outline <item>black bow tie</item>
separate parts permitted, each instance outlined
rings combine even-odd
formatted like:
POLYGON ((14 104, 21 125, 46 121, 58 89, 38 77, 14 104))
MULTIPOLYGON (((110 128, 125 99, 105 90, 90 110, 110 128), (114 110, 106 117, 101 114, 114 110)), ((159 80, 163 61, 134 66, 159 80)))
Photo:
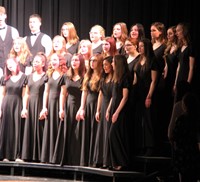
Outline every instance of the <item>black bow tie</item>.
POLYGON ((1 29, 0 27, 0 30, 6 29, 4 28, 6 27, 2 27, 1 29))
POLYGON ((37 34, 36 33, 32 34, 34 33, 31 33, 31 36, 36 36, 37 34))

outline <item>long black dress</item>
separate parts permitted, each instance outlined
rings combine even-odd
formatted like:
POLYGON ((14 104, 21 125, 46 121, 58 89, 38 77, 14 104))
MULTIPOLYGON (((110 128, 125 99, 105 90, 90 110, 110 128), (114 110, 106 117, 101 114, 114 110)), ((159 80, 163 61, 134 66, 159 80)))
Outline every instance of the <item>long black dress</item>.
POLYGON ((51 163, 53 158, 56 140, 59 126, 60 122, 59 115, 59 97, 61 89, 61 86, 65 84, 64 81, 64 76, 61 76, 56 79, 55 79, 51 77, 48 80, 47 84, 49 84, 49 88, 50 88, 49 92, 48 103, 48 115, 46 120, 45 121, 43 137, 42 145, 41 162, 44 162, 51 163))
MULTIPOLYGON (((129 121, 127 121, 127 105, 125 105, 119 114, 118 118, 116 122, 111 124, 109 132, 109 139, 108 137, 110 151, 111 161, 111 166, 119 166, 128 167, 129 165, 129 158, 128 135, 127 131, 128 131, 127 125, 129 121)), ((112 100, 110 116, 112 117, 112 116, 116 110, 120 103, 123 96, 123 89, 125 88, 129 89, 130 85, 130 81, 128 77, 125 74, 120 83, 113 83, 112 96, 112 100)))
POLYGON ((88 92, 85 108, 85 120, 80 122, 82 122, 82 140, 80 165, 83 166, 89 166, 87 165, 93 166, 93 160, 94 148, 95 144, 96 136, 97 131, 98 123, 95 118, 96 108, 97 110, 98 91, 92 91, 90 88, 90 84, 89 82, 87 86, 88 92))
POLYGON ((143 64, 143 65, 139 63, 136 68, 135 70, 137 77, 137 82, 135 86, 134 85, 135 99, 135 110, 134 125, 134 129, 133 133, 134 137, 134 147, 135 153, 136 155, 141 154, 142 151, 147 149, 148 148, 152 148, 155 146, 154 131, 152 118, 154 107, 154 96, 153 94, 151 99, 152 101, 150 108, 146 108, 145 103, 145 101, 149 91, 151 82, 151 72, 152 70, 156 71, 157 69, 157 65, 154 59, 152 59, 152 64, 150 63, 143 64))
POLYGON ((29 98, 28 107, 28 115, 25 121, 24 134, 22 152, 22 158, 23 160, 32 161, 40 161, 41 154, 42 142, 44 124, 44 120, 39 120, 39 114, 42 109, 43 103, 43 95, 45 83, 47 82, 47 78, 45 74, 38 80, 36 81, 33 80, 33 74, 31 74, 28 78, 28 84, 30 94, 29 98))
POLYGON ((23 136, 23 122, 21 117, 22 103, 22 91, 26 84, 27 80, 27 76, 23 73, 21 77, 18 81, 14 82, 10 79, 6 81, 4 81, 4 77, 2 77, 2 80, 1 85, 6 87, 6 94, 3 100, 2 107, 2 117, 0 125, 0 159, 4 159, 5 158, 10 160, 14 160, 21 157, 22 140, 23 136))
POLYGON ((65 115, 64 122, 60 122, 58 133, 58 137, 57 137, 55 150, 53 158, 53 163, 57 163, 71 165, 80 165, 80 161, 81 143, 82 122, 78 122, 75 118, 78 110, 80 106, 81 98, 81 87, 83 79, 78 79, 80 80, 74 81, 66 76, 65 86, 66 84, 67 94, 67 98, 65 108, 65 115))
POLYGON ((101 89, 103 97, 102 99, 101 112, 100 111, 101 115, 100 122, 98 126, 95 144, 94 152, 93 163, 97 166, 101 165, 106 166, 110 166, 110 159, 109 150, 108 139, 108 135, 111 123, 111 122, 106 120, 105 115, 106 117, 106 111, 112 95, 112 83, 111 81, 109 82, 102 82, 101 85, 101 89))

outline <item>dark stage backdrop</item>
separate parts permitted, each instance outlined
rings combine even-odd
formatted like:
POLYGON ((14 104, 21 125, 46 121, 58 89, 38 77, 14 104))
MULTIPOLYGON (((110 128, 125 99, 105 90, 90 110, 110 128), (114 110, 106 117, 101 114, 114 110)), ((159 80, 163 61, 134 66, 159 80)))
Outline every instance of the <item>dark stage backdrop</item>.
POLYGON ((166 28, 172 25, 175 25, 181 21, 185 21, 191 24, 191 32, 194 39, 197 37, 200 32, 197 16, 199 14, 199 6, 197 6, 198 1, 194 0, 0 0, 0 4, 6 7, 8 16, 7 19, 7 23, 15 27, 19 30, 21 36, 24 36, 29 33, 28 23, 28 19, 31 14, 36 13, 40 14, 43 20, 41 29, 52 37, 55 35, 60 33, 60 29, 62 24, 67 21, 73 22, 77 29, 80 39, 89 38, 88 33, 92 25, 98 24, 102 25, 106 31, 106 35, 110 35, 114 24, 121 21, 126 22, 129 29, 132 24, 138 22, 144 25, 147 36, 149 36, 150 28, 150 24, 155 21, 162 21, 166 26, 166 28))
POLYGON ((100 24, 105 28, 107 36, 111 35, 113 25, 118 22, 124 21, 129 29, 131 25, 138 22, 144 24, 146 35, 150 39, 150 26, 152 22, 157 21, 163 22, 167 28, 180 22, 184 21, 190 24, 192 38, 194 45, 196 48, 196 54, 197 62, 199 62, 200 46, 199 47, 200 35, 200 22, 198 18, 200 13, 200 11, 197 0, 0 0, 0 5, 5 6, 7 10, 7 23, 15 27, 19 30, 21 36, 25 36, 29 33, 28 20, 29 16, 34 13, 40 14, 43 20, 41 30, 48 34, 53 38, 55 35, 60 33, 61 25, 65 22, 69 21, 73 22, 76 27, 80 39, 84 39, 89 38, 89 32, 91 27, 96 24, 100 24))

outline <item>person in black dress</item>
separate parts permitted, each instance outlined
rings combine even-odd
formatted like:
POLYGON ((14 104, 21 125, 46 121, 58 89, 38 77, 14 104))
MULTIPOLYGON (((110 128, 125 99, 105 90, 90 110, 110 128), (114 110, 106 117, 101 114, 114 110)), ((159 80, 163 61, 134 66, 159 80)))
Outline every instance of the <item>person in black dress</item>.
POLYGON ((191 88, 194 89, 193 86, 195 78, 195 64, 196 66, 195 59, 195 52, 191 39, 189 29, 189 27, 187 23, 179 23, 176 27, 176 34, 178 38, 178 49, 177 53, 179 62, 178 61, 178 66, 176 72, 176 77, 174 85, 174 90, 176 90, 176 86, 179 81, 186 81, 191 84, 191 88))
POLYGON ((139 41, 139 48, 140 56, 139 60, 136 64, 134 70, 134 76, 133 87, 135 102, 135 107, 134 128, 134 132, 133 130, 134 136, 134 153, 137 155, 152 155, 153 150, 155 146, 155 140, 153 124, 152 117, 155 109, 154 102, 156 87, 158 73, 158 69, 156 59, 153 51, 151 41, 146 38, 139 41))
POLYGON ((47 72, 48 77, 48 81, 49 82, 45 83, 45 88, 43 96, 43 108, 41 112, 40 113, 40 119, 44 119, 45 118, 44 130, 42 144, 41 158, 41 162, 46 163, 52 163, 55 147, 58 130, 61 121, 62 123, 64 119, 60 119, 59 114, 64 113, 64 104, 60 105, 59 101, 61 96, 63 99, 66 97, 65 88, 64 76, 63 76, 67 69, 66 65, 66 61, 64 57, 55 53, 51 55, 50 60, 49 66, 47 72))
POLYGON ((33 70, 32 67, 31 62, 32 64, 32 59, 33 59, 32 55, 28 47, 26 41, 21 37, 17 37, 19 38, 14 39, 12 48, 11 49, 9 55, 9 57, 15 57, 19 63, 20 68, 20 72, 21 71, 27 75, 31 74, 33 70))
POLYGON ((167 140, 167 127, 169 123, 170 118, 170 114, 169 109, 170 108, 169 95, 166 88, 164 75, 166 64, 164 58, 163 59, 165 48, 166 50, 166 32, 165 25, 161 22, 153 22, 151 25, 150 29, 151 33, 151 40, 153 47, 154 53, 157 59, 158 66, 159 70, 158 69, 157 86, 157 90, 155 96, 155 100, 156 108, 156 116, 153 120, 154 124, 156 145, 157 151, 156 150, 157 155, 163 155, 163 153, 162 149, 164 149, 164 145, 167 140))
POLYGON ((128 131, 127 125, 129 121, 128 121, 126 116, 127 110, 127 103, 130 85, 130 78, 126 57, 123 55, 117 55, 115 56, 114 56, 112 64, 114 72, 112 82, 113 82, 112 95, 109 105, 107 109, 106 118, 108 120, 110 120, 111 124, 108 139, 110 152, 111 162, 111 166, 113 170, 122 170, 129 167, 129 156, 128 139, 128 135, 127 131, 128 131))
POLYGON ((128 35, 128 31, 126 23, 122 22, 120 22, 116 23, 113 27, 112 33, 111 37, 114 37, 116 41, 116 48, 118 52, 118 54, 126 55, 125 54, 124 46, 125 42, 126 38, 127 40, 128 35))
POLYGON ((94 155, 94 159, 93 159, 96 166, 104 168, 109 168, 107 167, 111 166, 110 161, 109 149, 108 140, 108 136, 109 130, 111 123, 109 120, 106 120, 106 111, 112 95, 112 85, 113 69, 111 64, 112 62, 113 57, 112 56, 108 56, 103 59, 103 71, 102 78, 100 84, 100 89, 98 97, 97 110, 95 115, 97 122, 99 122, 97 131, 97 135, 95 143, 94 155))
POLYGON ((63 24, 61 28, 61 33, 60 35, 64 37, 66 42, 66 48, 69 53, 73 55, 73 54, 78 53, 78 49, 80 41, 79 42, 79 37, 78 37, 76 29, 73 23, 71 22, 67 22, 63 23, 63 24))
POLYGON ((82 141, 81 154, 80 165, 83 166, 93 166, 95 165, 93 160, 94 150, 95 143, 97 130, 99 123, 96 121, 95 116, 96 111, 97 107, 97 103, 100 85, 100 81, 103 68, 102 67, 103 62, 103 58, 101 54, 98 54, 91 57, 89 62, 90 66, 84 78, 82 89, 81 104, 81 105, 77 113, 76 118, 78 121, 82 122, 82 141))
POLYGON ((102 47, 102 41, 105 37, 105 31, 103 27, 99 25, 94 25, 90 30, 89 34, 90 38, 90 40, 92 43, 92 50, 93 54, 101 54, 103 50, 102 47))
POLYGON ((78 110, 80 106, 81 100, 81 92, 82 94, 81 88, 85 72, 85 65, 83 55, 79 54, 74 54, 72 58, 71 66, 67 72, 66 74, 65 81, 65 87, 67 95, 66 103, 64 98, 60 100, 61 105, 65 105, 65 112, 60 116, 62 120, 64 116, 64 123, 60 123, 57 136, 56 143, 55 152, 54 150, 55 155, 53 157, 53 163, 58 163, 62 165, 64 164, 71 165, 80 165, 81 142, 82 134, 81 136, 82 130, 82 122, 77 121, 75 117, 78 110), (64 132, 64 142, 62 138, 64 132))
POLYGON ((26 118, 25 122, 24 133, 23 143, 22 150, 22 157, 21 159, 25 161, 34 161, 39 162, 41 157, 42 139, 43 136, 44 120, 39 120, 39 113, 42 109, 43 103, 43 94, 46 81, 47 83, 47 78, 45 72, 45 67, 47 60, 47 59, 44 53, 41 52, 37 53, 33 60, 33 64, 32 64, 34 72, 30 75, 29 74, 28 79, 26 87, 25 94, 23 98, 23 108, 21 114, 22 118, 26 118))
POLYGON ((22 103, 22 98, 24 94, 27 80, 27 76, 23 73, 20 71, 18 61, 14 58, 10 58, 6 60, 5 74, 6 75, 1 78, 1 82, 0 105, 0 115, 1 119, 0 128, 0 159, 5 161, 12 160, 16 160, 16 161, 21 158, 21 153, 23 134, 23 126, 24 122, 23 122, 21 117, 22 103))

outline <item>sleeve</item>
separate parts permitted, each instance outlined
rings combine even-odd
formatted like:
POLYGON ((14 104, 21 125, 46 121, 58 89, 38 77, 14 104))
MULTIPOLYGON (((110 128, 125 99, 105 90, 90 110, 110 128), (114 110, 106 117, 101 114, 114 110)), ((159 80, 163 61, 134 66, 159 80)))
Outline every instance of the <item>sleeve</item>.
POLYGON ((122 81, 122 86, 123 88, 127 88, 130 89, 130 80, 128 76, 126 75, 125 75, 122 81))
POLYGON ((28 83, 28 75, 27 77, 24 73, 24 78, 23 87, 25 87, 28 83))
POLYGON ((52 40, 47 34, 43 34, 45 35, 42 37, 41 43, 45 48, 45 53, 47 57, 49 56, 52 50, 52 40))
POLYGON ((1 86, 5 86, 6 81, 5 80, 5 76, 2 76, 0 79, 0 84, 1 86))
POLYGON ((65 79, 66 81, 65 77, 66 79, 65 75, 62 75, 60 79, 60 83, 59 81, 60 86, 65 85, 65 79))
POLYGON ((19 37, 19 33, 17 29, 13 27, 11 28, 12 34, 12 39, 17 39, 15 38, 19 37))
POLYGON ((44 76, 44 83, 47 83, 49 78, 48 79, 48 75, 46 73, 44 76))

